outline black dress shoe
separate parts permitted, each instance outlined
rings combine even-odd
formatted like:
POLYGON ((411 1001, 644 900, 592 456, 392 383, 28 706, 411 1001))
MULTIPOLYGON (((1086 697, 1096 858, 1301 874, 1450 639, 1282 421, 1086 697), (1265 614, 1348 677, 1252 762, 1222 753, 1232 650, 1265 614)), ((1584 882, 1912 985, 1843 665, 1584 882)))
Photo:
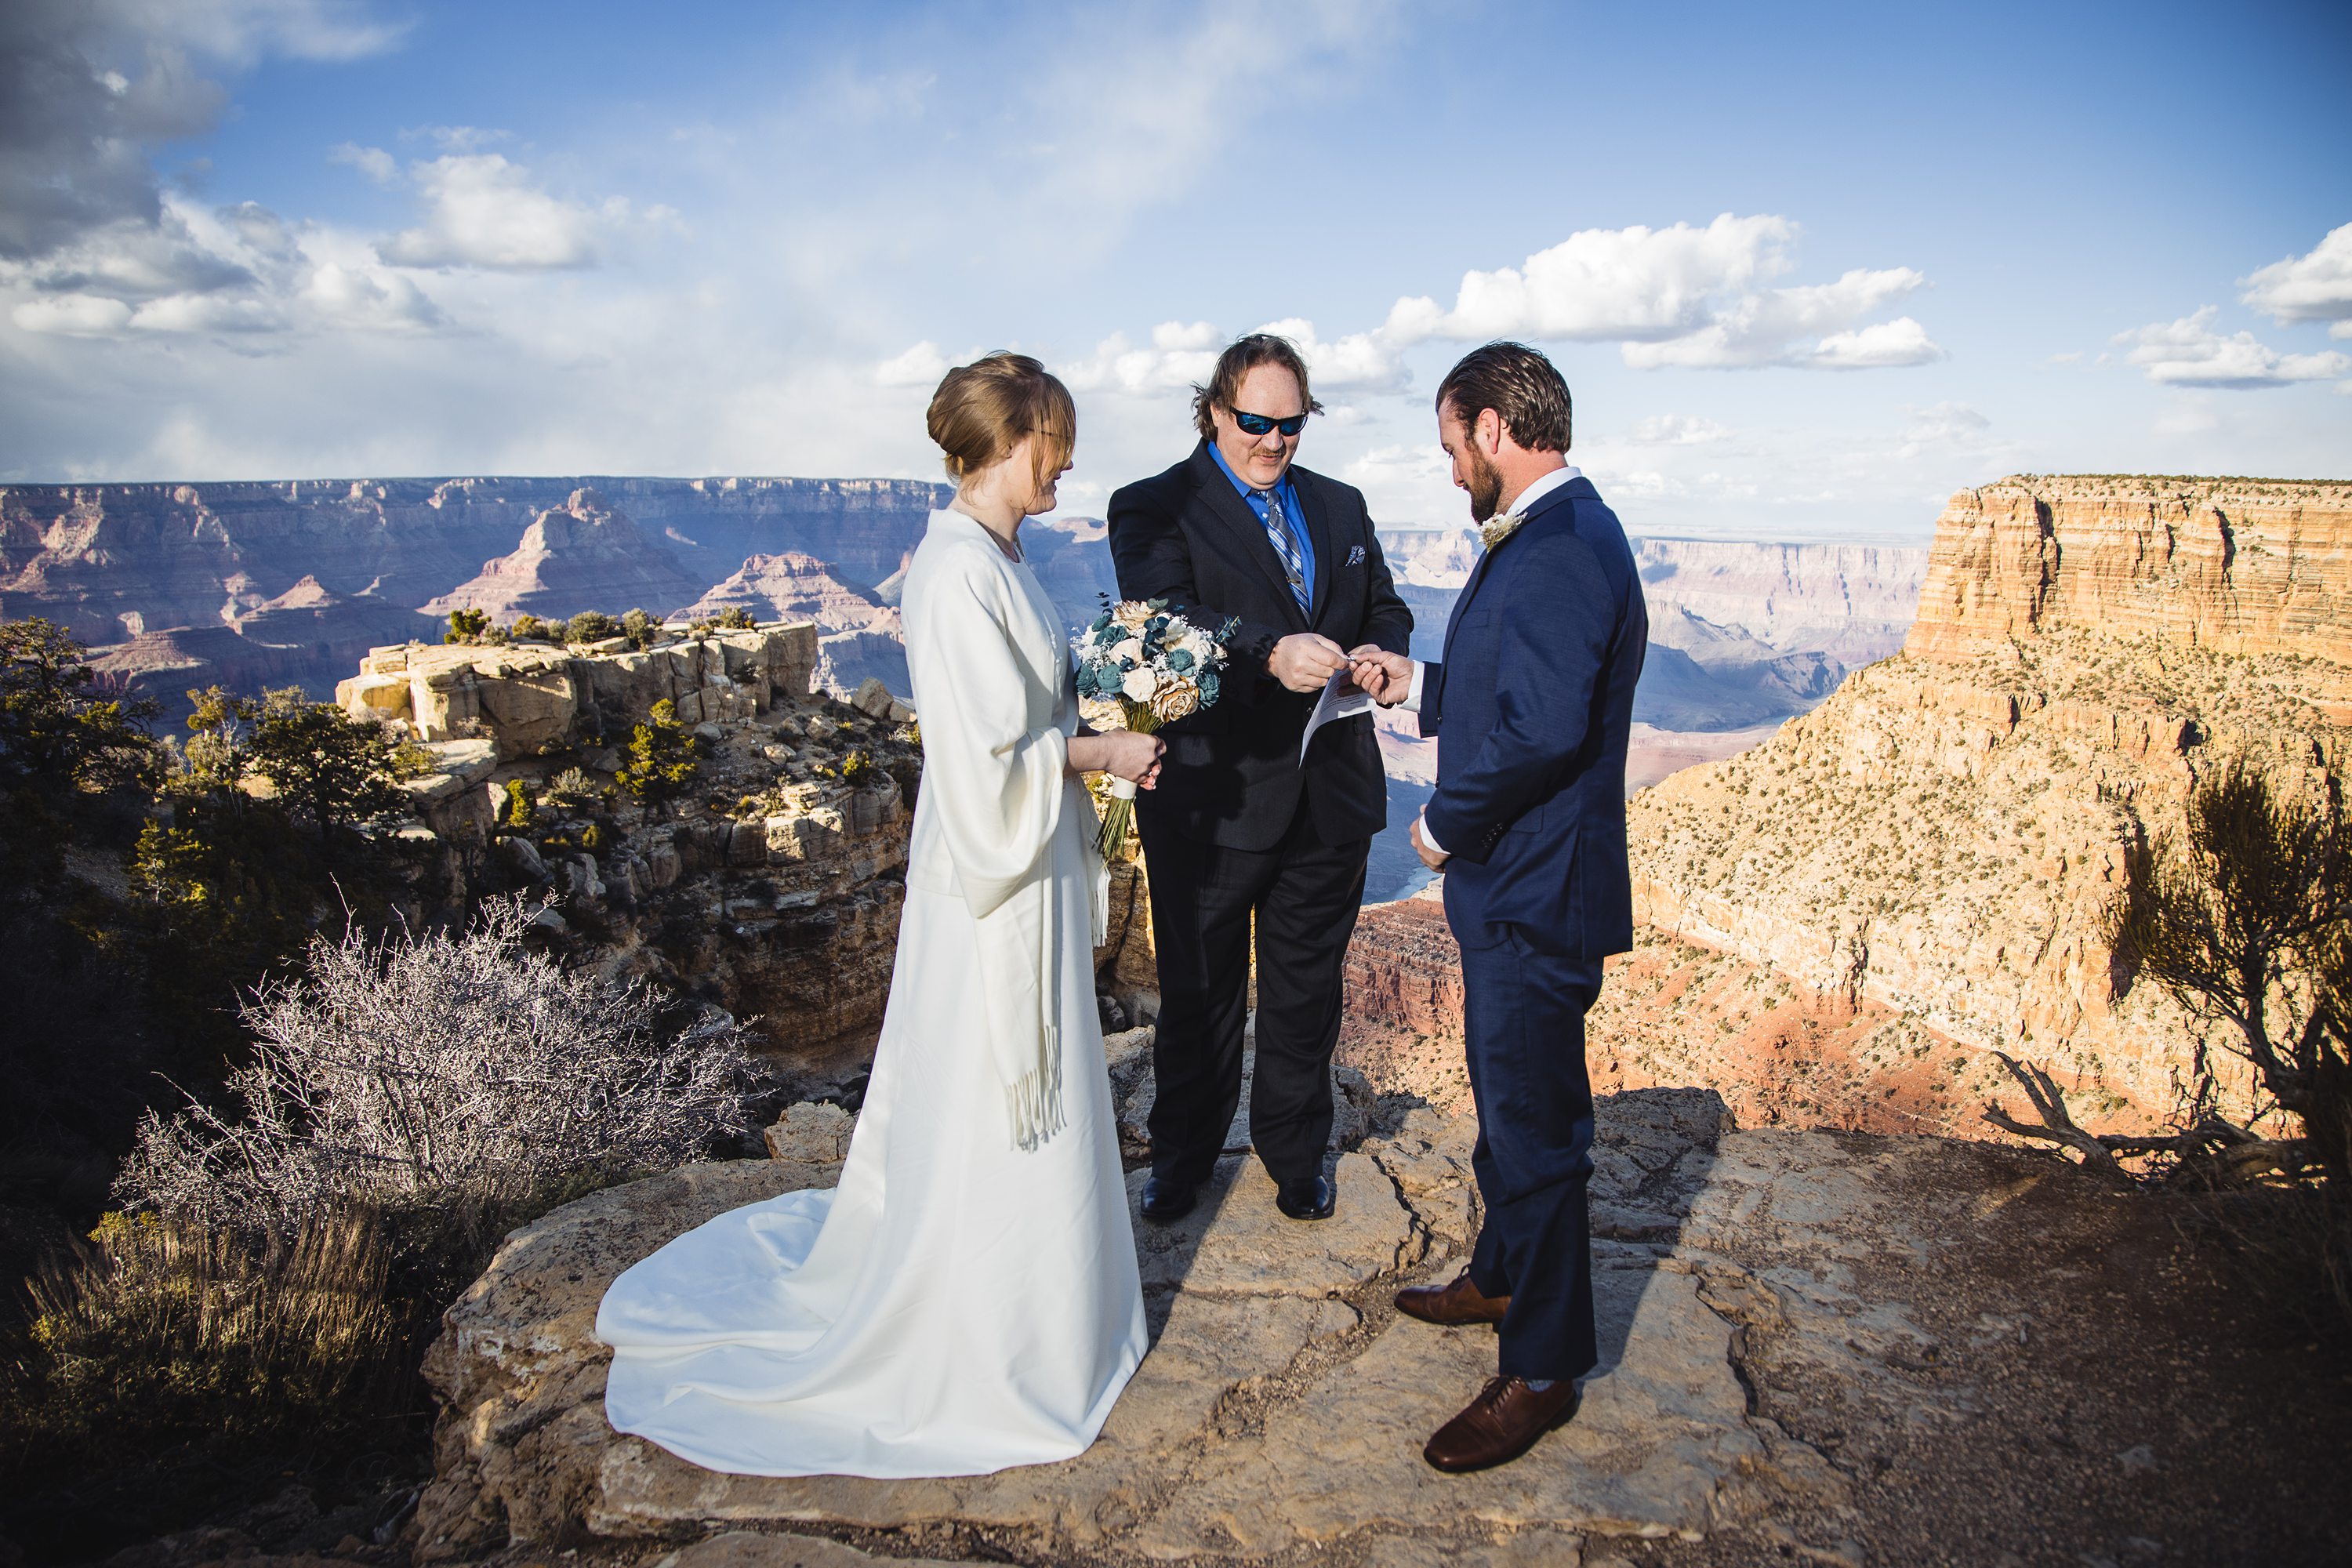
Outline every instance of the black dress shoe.
POLYGON ((1319 1175, 1277 1183, 1276 1201, 1278 1210, 1286 1216, 1297 1220, 1319 1220, 1330 1217, 1335 1210, 1335 1193, 1331 1182, 1319 1175))
POLYGON ((1140 1211, 1145 1220, 1162 1224, 1173 1222, 1190 1213, 1195 1205, 1197 1191, 1194 1185, 1155 1175, 1147 1179, 1141 1200, 1140 1211))

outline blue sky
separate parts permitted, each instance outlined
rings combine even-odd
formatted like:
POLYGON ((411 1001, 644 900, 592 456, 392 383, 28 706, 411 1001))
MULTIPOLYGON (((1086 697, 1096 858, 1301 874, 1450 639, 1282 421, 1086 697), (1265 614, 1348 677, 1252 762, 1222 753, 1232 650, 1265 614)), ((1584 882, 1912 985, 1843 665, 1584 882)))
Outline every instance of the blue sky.
POLYGON ((0 478, 45 480, 537 472, 933 474, 920 408, 944 364, 994 346, 1035 352, 1073 382, 1083 416, 1074 510, 1186 450, 1186 385, 1223 337, 1278 321, 1307 342, 1325 404, 1300 460, 1362 485, 1384 525, 1457 523, 1426 399, 1451 358, 1488 335, 1523 335, 1553 352, 1577 395, 1579 459, 1641 532, 1920 541, 1947 494, 2011 471, 2147 470, 2344 478, 2352 461, 2352 11, 2338 5, 1815 7, 1321 4, 1190 6, 427 5, 340 0, 21 0, 0 27, 10 94, 48 107, 0 137, 0 478))

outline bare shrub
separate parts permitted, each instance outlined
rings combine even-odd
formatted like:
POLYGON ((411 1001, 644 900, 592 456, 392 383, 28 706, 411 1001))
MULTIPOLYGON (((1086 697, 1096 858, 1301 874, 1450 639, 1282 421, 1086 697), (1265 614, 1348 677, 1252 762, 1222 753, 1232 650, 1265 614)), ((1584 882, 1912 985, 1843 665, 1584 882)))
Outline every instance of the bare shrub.
POLYGON ((150 1113, 117 1186, 131 1205, 237 1233, 293 1232, 304 1221, 355 1200, 396 1212, 456 1208, 484 1215, 510 1212, 555 1188, 592 1186, 593 1175, 675 1163, 746 1129, 742 1087, 751 1072, 739 1027, 720 1016, 665 1030, 663 1002, 640 982, 623 985, 561 967, 523 945, 533 909, 515 899, 487 901, 469 931, 313 942, 304 976, 267 986, 243 1012, 256 1037, 254 1059, 227 1084, 242 1112, 233 1119, 196 1101, 169 1120, 150 1113))

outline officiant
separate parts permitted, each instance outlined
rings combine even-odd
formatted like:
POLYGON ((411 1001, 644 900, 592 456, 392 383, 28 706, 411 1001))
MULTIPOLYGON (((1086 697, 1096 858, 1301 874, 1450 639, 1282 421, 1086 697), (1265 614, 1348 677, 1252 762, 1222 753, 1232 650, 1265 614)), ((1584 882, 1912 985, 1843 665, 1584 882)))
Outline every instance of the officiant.
POLYGON ((1249 1139, 1276 1185, 1280 1212, 1300 1221, 1329 1217, 1336 1205, 1324 1158, 1332 1121, 1330 1061, 1339 1028, 1345 955, 1363 892, 1370 839, 1385 824, 1386 784, 1370 717, 1360 712, 1306 732, 1318 699, 1361 645, 1406 653, 1412 617, 1395 590, 1360 491, 1295 463, 1315 402, 1304 357, 1286 339, 1258 332, 1228 345, 1192 403, 1199 444, 1181 463, 1116 491, 1108 507, 1108 540, 1123 599, 1167 599, 1203 627, 1234 621, 1223 697, 1215 706, 1167 727, 1160 787, 1136 803, 1146 858, 1161 999, 1155 1045, 1156 1095, 1150 1120, 1153 1165, 1141 1205, 1145 1219, 1167 1223, 1190 1211, 1220 1155, 1238 1103, 1254 930, 1258 999, 1249 1139))

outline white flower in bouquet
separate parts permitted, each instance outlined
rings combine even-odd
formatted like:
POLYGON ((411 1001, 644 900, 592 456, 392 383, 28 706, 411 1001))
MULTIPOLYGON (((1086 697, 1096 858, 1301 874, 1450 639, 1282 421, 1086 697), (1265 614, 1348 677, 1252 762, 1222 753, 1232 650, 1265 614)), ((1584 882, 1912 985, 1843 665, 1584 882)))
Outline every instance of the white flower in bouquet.
MULTIPOLYGON (((1097 731, 1121 729, 1145 734, 1213 704, 1219 696, 1220 669, 1226 658, 1223 644, 1238 624, 1231 621, 1213 634, 1169 611, 1165 599, 1107 604, 1097 618, 1073 639, 1078 660, 1076 680, 1082 716, 1097 731)), ((1098 844, 1107 858, 1124 852, 1136 784, 1116 777, 1108 784, 1109 802, 1098 844)))

